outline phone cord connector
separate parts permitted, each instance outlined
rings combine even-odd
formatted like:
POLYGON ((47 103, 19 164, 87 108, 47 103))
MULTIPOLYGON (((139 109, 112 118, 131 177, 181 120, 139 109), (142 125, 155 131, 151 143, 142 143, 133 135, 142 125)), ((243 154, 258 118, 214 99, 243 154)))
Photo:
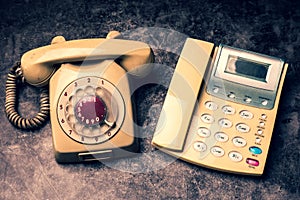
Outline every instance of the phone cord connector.
POLYGON ((7 77, 6 86, 6 96, 5 107, 6 115, 11 124, 20 129, 25 130, 32 130, 40 128, 46 122, 49 117, 49 96, 47 88, 41 88, 40 101, 39 99, 40 105, 39 112, 32 118, 25 118, 21 116, 17 110, 17 86, 20 82, 24 83, 25 81, 22 75, 21 66, 20 62, 17 62, 10 70, 7 77))

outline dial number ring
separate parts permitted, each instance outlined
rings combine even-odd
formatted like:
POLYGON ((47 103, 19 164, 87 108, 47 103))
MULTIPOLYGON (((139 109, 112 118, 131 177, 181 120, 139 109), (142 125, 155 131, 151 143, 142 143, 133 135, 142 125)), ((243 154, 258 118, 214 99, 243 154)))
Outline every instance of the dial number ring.
POLYGON ((73 81, 68 85, 65 88, 62 92, 58 100, 57 111, 57 119, 61 127, 67 136, 80 143, 89 144, 93 144, 102 143, 112 138, 119 130, 124 120, 125 112, 125 106, 124 101, 118 89, 111 83, 105 79, 98 77, 83 77, 73 81))

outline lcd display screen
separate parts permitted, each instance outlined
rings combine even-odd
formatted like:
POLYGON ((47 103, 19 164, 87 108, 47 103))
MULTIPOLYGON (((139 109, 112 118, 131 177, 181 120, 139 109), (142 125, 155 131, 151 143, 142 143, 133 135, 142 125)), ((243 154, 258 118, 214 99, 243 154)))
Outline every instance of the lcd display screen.
POLYGON ((267 75, 270 64, 262 63, 260 63, 243 58, 235 56, 229 56, 225 71, 227 73, 238 75, 244 77, 253 79, 264 82, 267 82, 267 75))

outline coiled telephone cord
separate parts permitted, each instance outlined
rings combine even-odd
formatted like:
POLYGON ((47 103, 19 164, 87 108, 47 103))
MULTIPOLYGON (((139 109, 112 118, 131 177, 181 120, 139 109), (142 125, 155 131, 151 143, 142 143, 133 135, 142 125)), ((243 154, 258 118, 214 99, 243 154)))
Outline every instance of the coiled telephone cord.
POLYGON ((8 75, 6 83, 6 94, 5 109, 7 117, 11 124, 18 128, 25 130, 33 130, 41 127, 47 120, 49 116, 49 98, 48 89, 44 88, 41 89, 40 100, 39 99, 40 105, 39 112, 32 118, 25 118, 21 116, 17 110, 17 90, 19 82, 24 82, 24 78, 22 75, 21 70, 21 66, 20 62, 17 62, 11 69, 8 75))

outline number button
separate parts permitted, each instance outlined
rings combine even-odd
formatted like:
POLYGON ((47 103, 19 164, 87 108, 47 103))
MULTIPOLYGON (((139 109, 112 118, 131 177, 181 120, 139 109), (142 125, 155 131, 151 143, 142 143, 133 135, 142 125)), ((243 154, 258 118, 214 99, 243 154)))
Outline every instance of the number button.
POLYGON ((222 110, 224 114, 229 115, 233 115, 235 113, 235 109, 232 107, 228 105, 226 105, 222 107, 222 110))
POLYGON ((235 151, 231 151, 228 155, 231 161, 236 162, 238 162, 242 161, 243 157, 241 153, 240 155, 240 153, 235 151))
POLYGON ((223 118, 219 120, 219 125, 223 128, 230 128, 232 126, 232 122, 229 120, 225 118, 223 118))
POLYGON ((243 110, 239 113, 241 118, 246 119, 252 119, 253 118, 253 114, 249 111, 245 110, 243 110))
POLYGON ((206 151, 207 147, 208 146, 204 143, 199 141, 197 142, 195 142, 194 145, 194 149, 199 152, 203 152, 206 151))
POLYGON ((247 143, 245 139, 241 137, 235 137, 235 139, 234 137, 232 141, 233 143, 236 147, 242 147, 246 146, 247 143))
POLYGON ((205 107, 210 110, 213 111, 218 109, 218 105, 215 103, 211 101, 207 101, 206 103, 205 101, 205 107))
POLYGON ((215 139, 220 142, 224 142, 228 141, 229 138, 228 135, 222 132, 217 132, 215 135, 215 139))
POLYGON ((214 122, 214 119, 212 115, 208 114, 205 114, 201 115, 201 120, 205 123, 206 123, 210 124, 214 122))
POLYGON ((210 130, 204 127, 200 127, 198 130, 198 134, 200 137, 204 137, 205 138, 209 137, 211 133, 210 130))
POLYGON ((236 125, 237 132, 238 131, 242 133, 248 133, 250 131, 250 127, 246 124, 242 123, 240 123, 236 125))
POLYGON ((225 152, 221 147, 215 146, 211 148, 211 152, 214 156, 218 157, 222 157, 225 153, 225 152))

